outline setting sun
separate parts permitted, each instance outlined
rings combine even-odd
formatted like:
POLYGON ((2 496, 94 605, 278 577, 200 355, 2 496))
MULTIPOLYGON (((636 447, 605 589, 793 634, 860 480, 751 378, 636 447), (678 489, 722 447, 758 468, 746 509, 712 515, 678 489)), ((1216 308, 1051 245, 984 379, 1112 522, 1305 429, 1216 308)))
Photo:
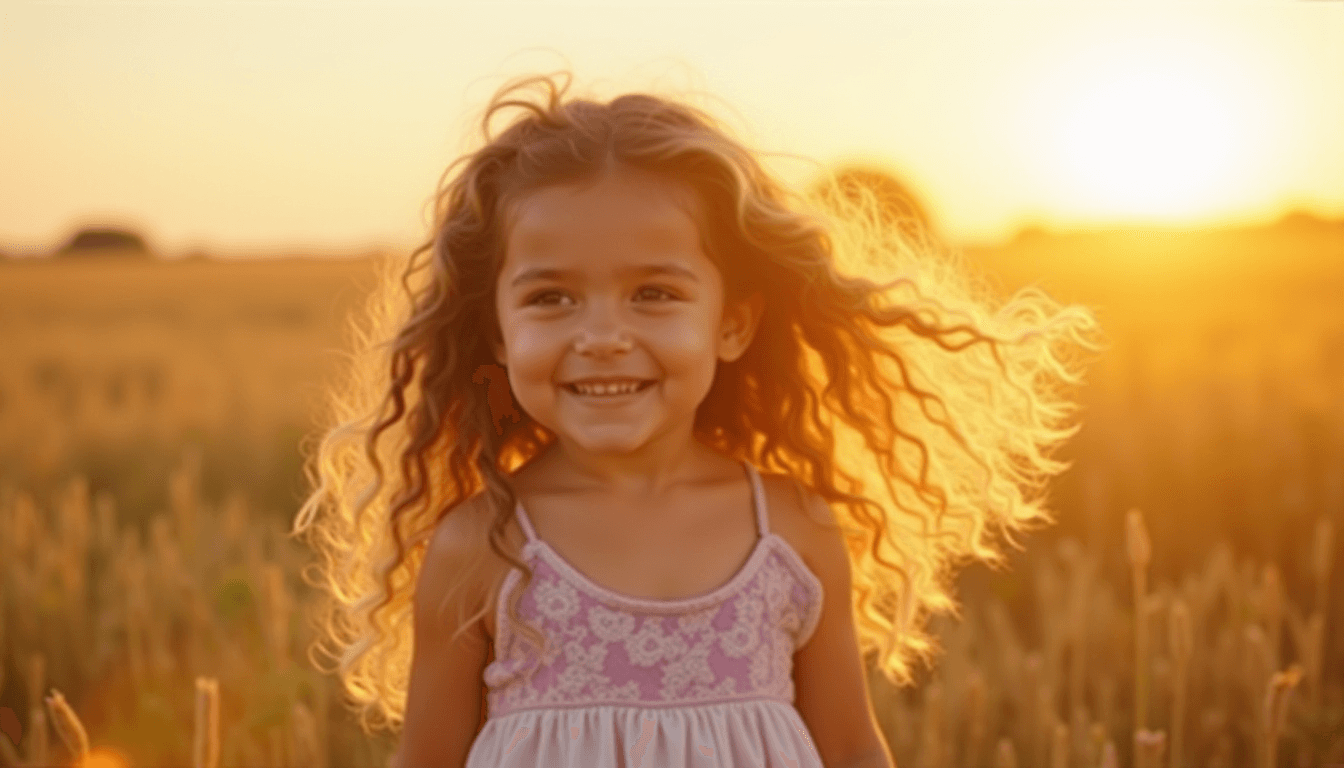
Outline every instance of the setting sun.
POLYGON ((1196 34, 1161 36, 1148 31, 1116 31, 1103 44, 1080 47, 1091 40, 1081 35, 1074 48, 1053 59, 1051 75, 1041 80, 1034 140, 1044 175, 1060 213, 1083 219, 1187 221, 1251 206, 1273 186, 1275 168, 1282 170, 1286 145, 1283 127, 1289 111, 1281 104, 1294 86, 1290 82, 1276 83, 1274 69, 1261 66, 1248 51, 1235 51, 1226 36, 1217 44, 1196 34))
POLYGON ((1144 214, 1184 213, 1206 201, 1236 172, 1236 159, 1248 149, 1230 95, 1194 71, 1173 72, 1156 69, 1123 71, 1094 84, 1071 105, 1062 122, 1061 156, 1082 190, 1110 208, 1144 214))
POLYGON ((71 2, 6 4, 0 71, 13 115, 0 148, 0 252, 44 255, 86 224, 132 226, 173 257, 203 252, 261 256, 278 248, 348 254, 375 246, 414 247, 423 234, 422 206, 438 175, 475 127, 470 115, 504 79, 525 72, 571 69, 600 95, 626 88, 703 94, 705 107, 782 154, 771 166, 792 184, 809 184, 821 164, 866 157, 898 174, 924 201, 931 217, 953 240, 989 242, 1010 236, 1027 220, 1066 229, 1148 222, 1187 226, 1278 218, 1291 208, 1343 213, 1344 39, 1340 3, 1144 0, 1122 3, 770 3, 727 1, 679 6, 648 0, 580 11, 571 3, 530 3, 522 15, 508 3, 389 4, 366 0, 337 3, 106 3, 71 2), (445 50, 441 30, 459 28, 463 20, 492 34, 468 35, 445 50), (660 3, 670 8, 657 25, 644 22, 660 3))

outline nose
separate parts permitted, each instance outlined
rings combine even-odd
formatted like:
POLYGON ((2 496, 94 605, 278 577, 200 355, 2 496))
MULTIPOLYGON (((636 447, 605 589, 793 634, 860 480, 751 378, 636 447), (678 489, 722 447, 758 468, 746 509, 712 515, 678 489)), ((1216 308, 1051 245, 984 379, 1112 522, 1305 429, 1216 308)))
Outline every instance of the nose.
POLYGON ((620 352, 628 352, 633 346, 632 341, 624 333, 613 329, 595 332, 586 330, 580 331, 579 335, 575 342, 574 349, 578 354, 603 356, 620 352))
POLYGON ((598 311, 579 330, 573 347, 578 354, 603 356, 628 351, 633 348, 633 343, 619 321, 613 318, 611 311, 598 311))

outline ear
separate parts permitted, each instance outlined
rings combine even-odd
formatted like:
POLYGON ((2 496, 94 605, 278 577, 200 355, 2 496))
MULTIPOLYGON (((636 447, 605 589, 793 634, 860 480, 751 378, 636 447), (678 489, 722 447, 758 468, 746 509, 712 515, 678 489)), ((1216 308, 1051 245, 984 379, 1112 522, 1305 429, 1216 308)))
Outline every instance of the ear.
POLYGON ((718 357, 727 362, 733 362, 743 355, 753 339, 764 309, 764 296, 758 292, 752 294, 746 299, 731 306, 726 306, 720 330, 718 357))

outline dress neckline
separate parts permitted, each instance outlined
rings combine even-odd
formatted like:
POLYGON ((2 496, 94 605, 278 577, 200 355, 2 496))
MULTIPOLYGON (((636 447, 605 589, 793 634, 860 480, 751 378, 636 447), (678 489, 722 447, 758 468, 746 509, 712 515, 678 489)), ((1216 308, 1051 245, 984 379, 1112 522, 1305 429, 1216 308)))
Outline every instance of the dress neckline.
POLYGON ((537 540, 533 543, 541 553, 549 555, 552 563, 592 592, 610 601, 643 608, 688 610, 707 604, 719 602, 719 598, 734 591, 741 582, 749 578, 767 551, 767 540, 774 537, 772 532, 760 537, 747 559, 734 575, 718 587, 702 594, 678 598, 644 598, 617 591, 595 582, 567 560, 543 540, 537 540))
POLYGON ((742 461, 748 477, 757 521, 758 538, 747 559, 727 581, 705 593, 679 598, 644 598, 631 595, 601 585, 582 572, 544 540, 537 536, 529 518, 520 501, 516 502, 515 512, 527 539, 523 549, 535 548, 538 552, 549 555, 550 561, 563 572, 593 593, 614 602, 655 610, 690 609, 717 602, 720 597, 732 591, 749 578, 767 553, 767 541, 778 537, 769 529, 763 490, 759 474, 750 462, 742 461))

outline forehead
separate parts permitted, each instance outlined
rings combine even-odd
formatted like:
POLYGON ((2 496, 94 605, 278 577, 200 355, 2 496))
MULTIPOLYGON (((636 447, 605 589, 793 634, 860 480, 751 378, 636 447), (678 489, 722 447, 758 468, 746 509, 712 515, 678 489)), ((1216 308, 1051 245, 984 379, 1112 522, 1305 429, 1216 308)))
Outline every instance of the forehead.
POLYGON ((585 255, 585 261, 640 258, 651 250, 689 258, 697 254, 709 265, 702 252, 698 199, 688 186, 635 170, 623 169, 606 173, 594 180, 546 187, 523 195, 508 208, 505 270, 518 263, 585 255))

